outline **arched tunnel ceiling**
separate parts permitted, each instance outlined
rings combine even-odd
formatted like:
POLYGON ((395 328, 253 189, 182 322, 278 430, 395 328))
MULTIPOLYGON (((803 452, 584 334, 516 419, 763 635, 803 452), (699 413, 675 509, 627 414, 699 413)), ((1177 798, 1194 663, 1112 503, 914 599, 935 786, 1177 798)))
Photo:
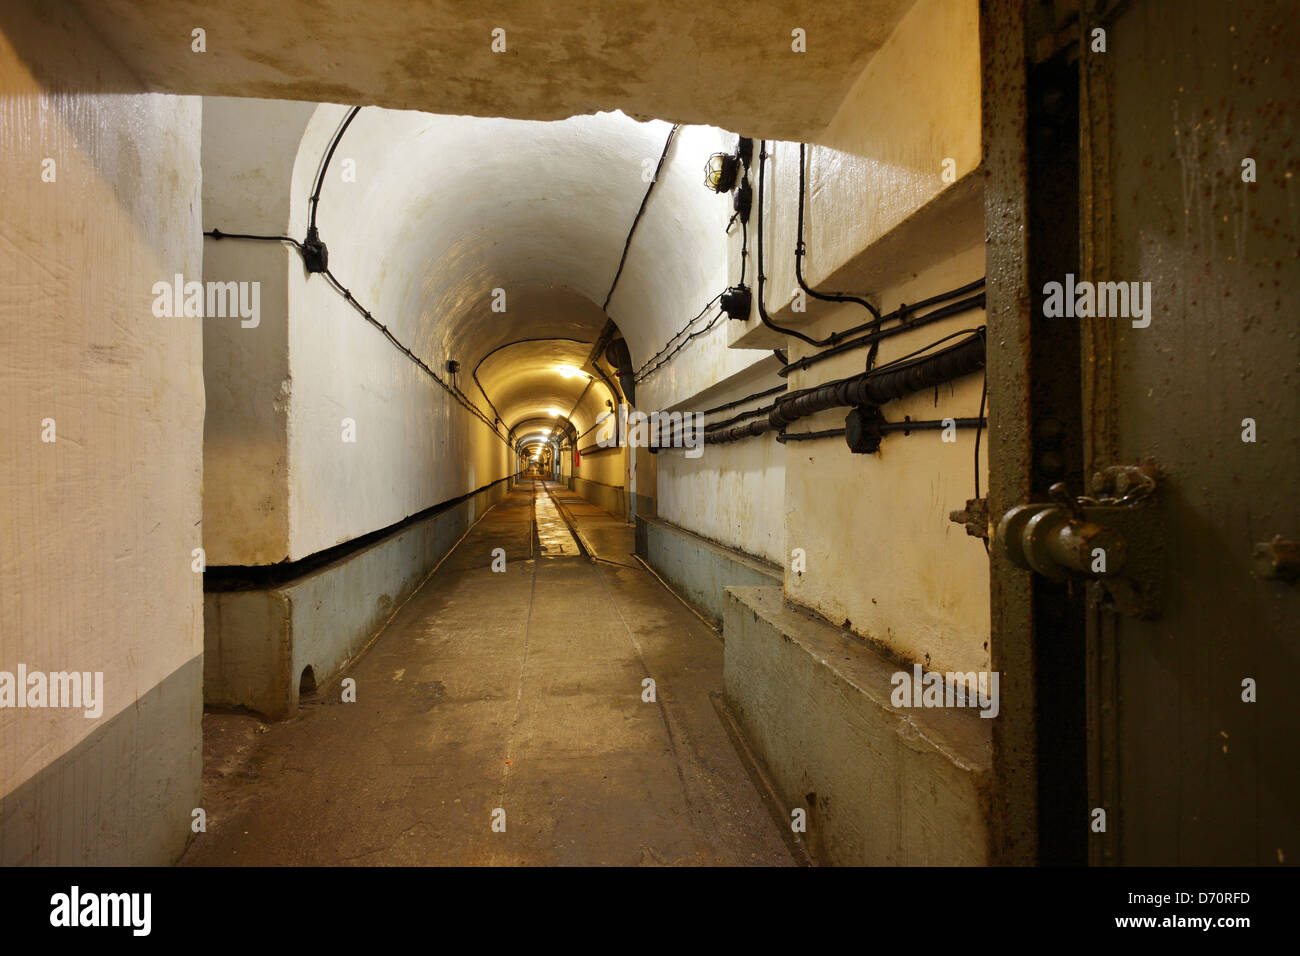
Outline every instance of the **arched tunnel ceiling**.
MULTIPOLYGON (((317 222, 330 250, 330 267, 400 339, 436 368, 454 358, 467 372, 497 348, 523 339, 566 338, 594 342, 607 320, 601 307, 620 264, 624 243, 670 131, 670 123, 636 121, 616 112, 547 123, 364 109, 349 127, 334 161, 354 165, 355 183, 336 182, 333 168, 321 199, 317 222)), ((725 283, 725 223, 730 210, 729 197, 712 194, 702 186, 702 170, 709 153, 734 147, 735 136, 709 127, 685 127, 678 133, 633 242, 608 312, 627 339, 635 361, 654 352, 725 283)), ((321 106, 308 125, 294 170, 290 229, 297 233, 306 227, 308 196, 321 159, 347 110, 341 106, 321 106)), ((501 361, 485 362, 479 377, 505 419, 508 404, 523 409, 562 400, 567 391, 542 383, 533 367, 523 386, 506 388, 501 361)), ((543 353, 511 350, 510 355, 538 363, 543 353)), ((471 379, 461 387, 476 392, 471 379)))
POLYGON ((567 377, 559 371, 562 366, 582 368, 592 344, 556 339, 522 342, 499 349, 487 357, 479 367, 478 379, 508 428, 535 417, 550 419, 550 410, 555 409, 569 417, 590 379, 586 374, 567 377))
POLYGON ((472 115, 548 119, 617 108, 631 115, 718 126, 770 138, 815 141, 867 62, 911 4, 911 0, 825 0, 797 5, 779 0, 723 0, 709 4, 675 0, 571 0, 542 3, 447 0, 235 0, 216 4, 197 0, 47 0, 47 17, 87 19, 149 89, 180 93, 339 102, 472 115), (206 30, 206 53, 191 52, 191 30, 206 30), (804 30, 806 53, 793 52, 792 30, 804 30), (493 30, 505 30, 505 51, 493 52, 493 30))

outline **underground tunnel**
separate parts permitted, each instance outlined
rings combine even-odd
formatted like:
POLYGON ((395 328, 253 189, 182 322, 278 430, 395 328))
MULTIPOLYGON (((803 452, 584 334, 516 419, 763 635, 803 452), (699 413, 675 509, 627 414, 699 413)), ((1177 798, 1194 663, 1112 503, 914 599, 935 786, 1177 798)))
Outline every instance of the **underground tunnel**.
POLYGON ((0 588, 0 860, 8 867, 602 867, 1276 867, 1300 856, 1294 693, 1265 678, 1296 656, 1296 337, 1295 22, 1287 4, 1190 2, 1179 19, 1159 0, 877 0, 809 5, 562 2, 560 11, 496 4, 222 4, 21 0, 0 12, 0 234, 6 406, 0 588))

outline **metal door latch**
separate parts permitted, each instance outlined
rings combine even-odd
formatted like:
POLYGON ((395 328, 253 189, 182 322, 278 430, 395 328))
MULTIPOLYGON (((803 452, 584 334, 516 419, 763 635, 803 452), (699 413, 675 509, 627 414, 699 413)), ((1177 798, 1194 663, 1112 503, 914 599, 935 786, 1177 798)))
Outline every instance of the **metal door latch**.
POLYGON ((1295 582, 1300 575, 1300 542, 1277 535, 1270 541, 1255 544, 1252 555, 1256 575, 1263 579, 1295 582))
POLYGON ((1095 605, 1131 616, 1150 618, 1160 615, 1160 582, 1164 564, 1164 537, 1157 510, 1149 504, 1160 477, 1155 463, 1148 461, 1138 466, 1114 466, 1093 476, 1093 496, 1070 497, 1063 482, 1052 486, 1050 502, 1022 504, 1004 514, 995 537, 1013 564, 1057 581, 1081 580, 1087 583, 1089 598, 1095 605))

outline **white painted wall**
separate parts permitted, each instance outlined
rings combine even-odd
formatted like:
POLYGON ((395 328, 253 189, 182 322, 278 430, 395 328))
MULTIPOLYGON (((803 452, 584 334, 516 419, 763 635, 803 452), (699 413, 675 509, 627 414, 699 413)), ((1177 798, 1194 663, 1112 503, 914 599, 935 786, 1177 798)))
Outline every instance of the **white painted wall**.
POLYGON ((656 455, 659 516, 713 541, 778 564, 782 562, 785 527, 785 451, 770 435, 729 444, 706 446, 703 456, 693 460, 680 451, 664 451, 656 455))
MULTIPOLYGON (((241 319, 214 319, 204 324, 204 376, 207 400, 204 436, 204 538, 210 564, 216 565, 258 565, 284 561, 289 555, 288 454, 286 437, 292 382, 289 372, 288 286, 291 270, 301 271, 299 254, 287 243, 206 238, 203 249, 204 277, 209 281, 259 282, 260 314, 256 326, 246 327, 241 319)), ((207 98, 202 101, 203 229, 258 235, 283 235, 288 232, 292 163, 315 105, 286 101, 207 98)))
MULTIPOLYGON (((6 490, 0 518, 0 669, 103 671, 105 701, 97 720, 70 709, 0 709, 0 798, 101 729, 202 651, 202 577, 191 570, 191 550, 201 546, 202 319, 154 317, 152 285, 178 274, 201 279, 199 159, 200 112, 197 99, 158 95, 63 93, 46 89, 32 72, 31 62, 64 63, 66 78, 129 90, 132 79, 110 53, 87 38, 54 40, 45 48, 35 21, 18 54, 15 35, 0 34, 0 313, 0 401, 7 413, 0 417, 0 486, 6 490), (53 159, 56 181, 42 182, 42 162, 53 159), (42 442, 42 422, 54 420, 55 442, 42 442)), ((157 780, 158 792, 199 787, 196 777, 157 780)), ((142 846, 170 827, 167 821, 151 821, 139 831, 142 846)), ((69 861, 85 846, 45 847, 49 859, 69 861)), ((69 805, 68 839, 73 842, 71 820, 92 817, 100 809, 69 805)), ((197 700, 192 728, 170 728, 173 736, 197 732, 197 700)), ((57 816, 60 795, 51 795, 45 805, 57 816)), ((118 805, 102 807, 102 813, 137 812, 118 805)), ((141 755, 162 744, 143 739, 141 755)), ((131 848, 116 848, 121 860, 131 859, 131 848)))

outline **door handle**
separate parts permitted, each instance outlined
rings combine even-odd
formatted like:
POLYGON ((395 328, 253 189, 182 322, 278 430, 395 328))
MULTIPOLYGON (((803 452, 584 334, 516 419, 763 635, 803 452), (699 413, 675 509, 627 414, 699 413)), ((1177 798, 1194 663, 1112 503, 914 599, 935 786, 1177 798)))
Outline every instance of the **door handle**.
POLYGON ((1085 581, 1090 599, 1097 605, 1126 615, 1148 618, 1159 616, 1161 581, 1164 570, 1164 536, 1159 510, 1152 505, 1159 472, 1151 461, 1141 465, 1112 467, 1094 477, 1094 487, 1104 497, 1071 497, 1062 482, 1051 487, 1051 501, 1022 504, 1010 509, 999 522, 994 540, 1014 565, 1058 582, 1085 581))

